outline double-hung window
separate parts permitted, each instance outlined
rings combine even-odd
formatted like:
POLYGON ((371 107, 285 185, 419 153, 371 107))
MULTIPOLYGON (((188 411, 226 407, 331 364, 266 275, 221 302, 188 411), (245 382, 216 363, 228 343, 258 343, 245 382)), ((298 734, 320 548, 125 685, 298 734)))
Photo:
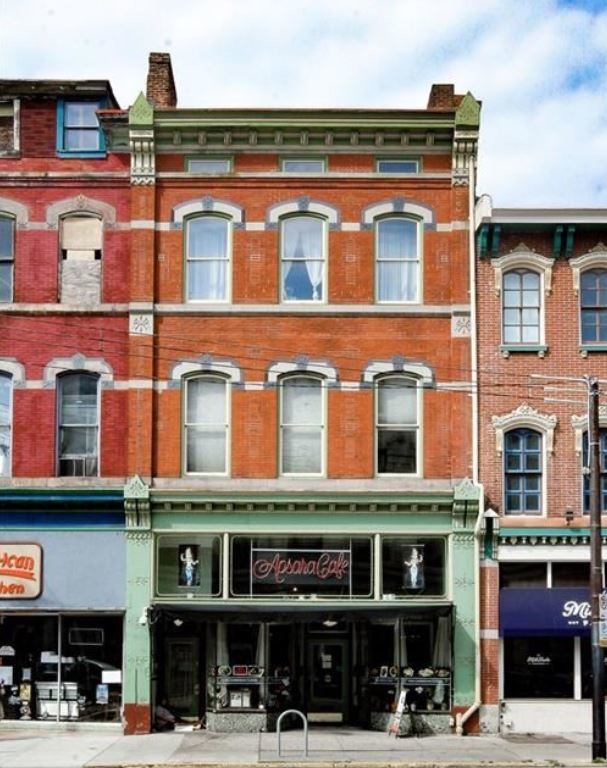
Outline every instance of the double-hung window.
POLYGON ((58 420, 59 424, 58 472, 60 476, 85 477, 98 475, 99 453, 99 376, 87 373, 69 373, 58 378, 59 394, 58 420))
POLYGON ((62 153, 87 154, 104 152, 105 148, 103 137, 96 112, 101 106, 100 102, 94 101, 65 101, 58 104, 58 151, 62 153))
MULTIPOLYGON (((607 429, 601 429, 599 435, 600 467, 600 504, 601 512, 607 512, 607 429)), ((583 436, 583 456, 582 460, 583 478, 583 504, 584 512, 588 513, 590 509, 590 477, 588 471, 583 471, 589 467, 590 461, 588 446, 588 434, 586 431, 583 436)))
POLYGON ((0 372, 0 477, 5 477, 10 475, 11 471, 11 405, 12 381, 11 376, 0 372))
POLYGON ((228 412, 229 405, 228 380, 220 376, 202 375, 186 379, 184 440, 185 450, 184 471, 189 474, 228 474, 229 425, 228 412))
POLYGON ((417 474, 419 470, 419 445, 420 435, 419 412, 419 384, 416 379, 399 376, 390 376, 376 380, 376 470, 378 475, 393 474, 417 474))
POLYGON ((280 379, 281 406, 280 411, 280 435, 281 439, 280 460, 280 473, 287 475, 321 475, 324 471, 324 391, 322 379, 298 374, 280 379))
POLYGON ((230 232, 230 223, 228 219, 220 216, 200 216, 186 221, 186 286, 187 301, 199 301, 218 302, 227 301, 229 296, 230 232))
POLYGON ((542 435, 537 431, 525 428, 510 430, 504 436, 504 486, 505 514, 519 514, 540 515, 542 511, 542 435))
POLYGON ((607 269, 592 269, 582 273, 580 282, 581 292, 581 340, 583 344, 591 344, 595 343, 607 344, 607 269))
POLYGON ((282 301, 287 302, 321 302, 325 300, 325 276, 326 224, 325 220, 314 216, 304 215, 298 215, 282 219, 281 224, 281 279, 282 301))
POLYGON ((13 298, 14 262, 14 236, 15 224, 14 219, 9 217, 0 215, 0 303, 12 302, 13 298))
POLYGON ((419 301, 420 287, 419 222, 405 217, 392 217, 377 220, 376 225, 376 296, 378 302, 389 302, 406 303, 419 301))
POLYGON ((541 279, 538 273, 524 268, 509 270, 503 276, 503 341, 504 345, 513 344, 539 344, 541 339, 540 319, 541 305, 541 279))

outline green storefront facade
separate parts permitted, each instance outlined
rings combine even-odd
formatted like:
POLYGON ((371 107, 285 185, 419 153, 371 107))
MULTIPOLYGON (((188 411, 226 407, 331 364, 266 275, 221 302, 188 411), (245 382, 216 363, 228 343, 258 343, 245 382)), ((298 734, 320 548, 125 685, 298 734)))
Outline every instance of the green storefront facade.
POLYGON ((475 708, 478 674, 478 550, 480 489, 467 479, 448 490, 411 494, 214 494, 150 489, 137 477, 125 487, 127 555, 127 610, 125 636, 124 707, 127 733, 149 730, 153 703, 163 700, 182 718, 204 719, 210 731, 245 731, 274 728, 278 714, 293 707, 305 713, 309 720, 387 729, 398 700, 404 692, 403 730, 448 731, 457 717, 475 708))

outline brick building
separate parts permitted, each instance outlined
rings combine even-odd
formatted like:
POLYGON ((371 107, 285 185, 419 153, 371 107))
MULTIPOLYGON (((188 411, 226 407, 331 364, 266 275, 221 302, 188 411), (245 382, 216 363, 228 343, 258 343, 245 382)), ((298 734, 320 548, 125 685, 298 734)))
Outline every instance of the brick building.
MULTIPOLYGON (((591 666, 589 606, 589 556, 588 478, 582 471, 588 464, 586 375, 607 378, 605 308, 607 213, 603 210, 569 209, 564 210, 494 209, 485 195, 477 205, 478 261, 478 316, 480 448, 480 476, 486 495, 486 505, 499 514, 493 522, 494 541, 487 545, 481 567, 483 592, 483 700, 482 723, 487 729, 509 731, 553 731, 557 721, 562 732, 591 730, 591 666)), ((601 465, 605 471, 607 413, 601 408, 601 465)), ((602 510, 606 510, 605 479, 602 475, 602 510)))
MULTIPOLYGON (((403 728, 447 730, 455 714, 463 727, 480 704, 479 554, 481 501, 473 436, 475 350, 471 342, 474 308, 469 295, 475 256, 471 223, 480 105, 471 95, 455 95, 452 86, 433 85, 427 108, 414 110, 178 109, 170 58, 151 53, 147 90, 128 111, 118 109, 107 83, 103 97, 81 84, 39 84, 45 95, 29 94, 25 84, 6 84, 2 117, 23 144, 0 159, 5 262, 14 265, 14 293, 5 294, 0 320, 16 338, 1 335, 6 433, 13 454, 2 479, 12 516, 23 507, 27 513, 11 540, 39 546, 41 534, 30 514, 35 503, 45 526, 52 503, 67 514, 67 499, 76 499, 73 532, 98 522, 125 547, 109 554, 126 590, 122 676, 111 658, 99 658, 102 624, 80 624, 55 648, 40 648, 55 686, 71 641, 95 636, 97 649, 73 654, 81 664, 107 663, 94 692, 100 706, 121 694, 126 731, 149 731, 153 702, 164 698, 183 717, 205 717, 211 730, 271 728, 281 710, 295 706, 314 719, 385 729, 401 692, 406 694, 403 728), (27 110, 47 126, 45 157, 27 155, 25 139, 27 110), (65 453, 71 428, 87 448, 65 453), (78 375, 76 397, 67 400, 71 375, 78 375), (36 263, 34 286, 25 266, 36 263), (71 110, 71 88, 82 96, 71 110), (84 157, 70 155, 72 138, 84 157)), ((54 542, 44 546, 44 582, 54 542)), ((24 602, 12 601, 5 613, 17 612, 24 602)), ((13 672, 27 683, 20 659, 13 672)), ((106 595, 96 600, 107 614, 106 595)))
POLYGON ((474 530, 479 504, 471 445, 470 227, 479 106, 472 96, 455 96, 451 86, 433 86, 427 110, 178 110, 170 62, 166 55, 152 54, 147 100, 141 95, 129 112, 101 117, 112 150, 131 147, 131 375, 145 382, 131 397, 129 473, 139 476, 126 488, 128 584, 124 700, 127 731, 149 729, 149 698, 165 698, 182 716, 205 716, 211 730, 269 728, 284 707, 299 706, 312 718, 384 728, 402 689, 419 728, 448 729, 451 715, 468 712, 476 699, 476 557, 474 530))
POLYGON ((118 107, 108 81, 1 81, 0 88, 0 453, 1 598, 0 659, 4 716, 17 717, 119 720, 125 596, 124 482, 127 475, 125 427, 128 419, 129 159, 107 153, 96 115, 98 107, 118 107), (58 688, 64 693, 57 703, 58 688))

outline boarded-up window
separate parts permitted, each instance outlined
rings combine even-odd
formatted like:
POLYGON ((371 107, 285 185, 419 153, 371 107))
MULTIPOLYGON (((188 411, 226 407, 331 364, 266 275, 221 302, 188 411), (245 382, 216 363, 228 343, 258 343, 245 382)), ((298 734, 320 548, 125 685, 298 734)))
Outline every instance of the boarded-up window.
POLYGON ((12 101, 0 101, 0 153, 8 153, 16 150, 15 141, 15 111, 14 102, 12 101))
POLYGON ((75 215, 64 218, 61 223, 61 303, 98 303, 100 299, 102 242, 102 221, 94 216, 86 215, 75 215))

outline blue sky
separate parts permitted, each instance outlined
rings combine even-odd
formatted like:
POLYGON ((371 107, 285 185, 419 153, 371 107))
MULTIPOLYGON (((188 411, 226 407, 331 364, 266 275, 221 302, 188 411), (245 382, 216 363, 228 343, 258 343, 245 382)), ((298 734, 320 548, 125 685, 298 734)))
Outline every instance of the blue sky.
POLYGON ((127 107, 144 87, 149 50, 171 52, 180 106, 334 106, 423 108, 432 82, 454 82, 459 93, 469 90, 483 101, 478 192, 492 194, 495 206, 607 206, 607 0, 297 0, 175 0, 171 3, 149 0, 143 5, 116 0, 93 6, 78 0, 0 0, 0 78, 109 78, 122 105, 127 107))

